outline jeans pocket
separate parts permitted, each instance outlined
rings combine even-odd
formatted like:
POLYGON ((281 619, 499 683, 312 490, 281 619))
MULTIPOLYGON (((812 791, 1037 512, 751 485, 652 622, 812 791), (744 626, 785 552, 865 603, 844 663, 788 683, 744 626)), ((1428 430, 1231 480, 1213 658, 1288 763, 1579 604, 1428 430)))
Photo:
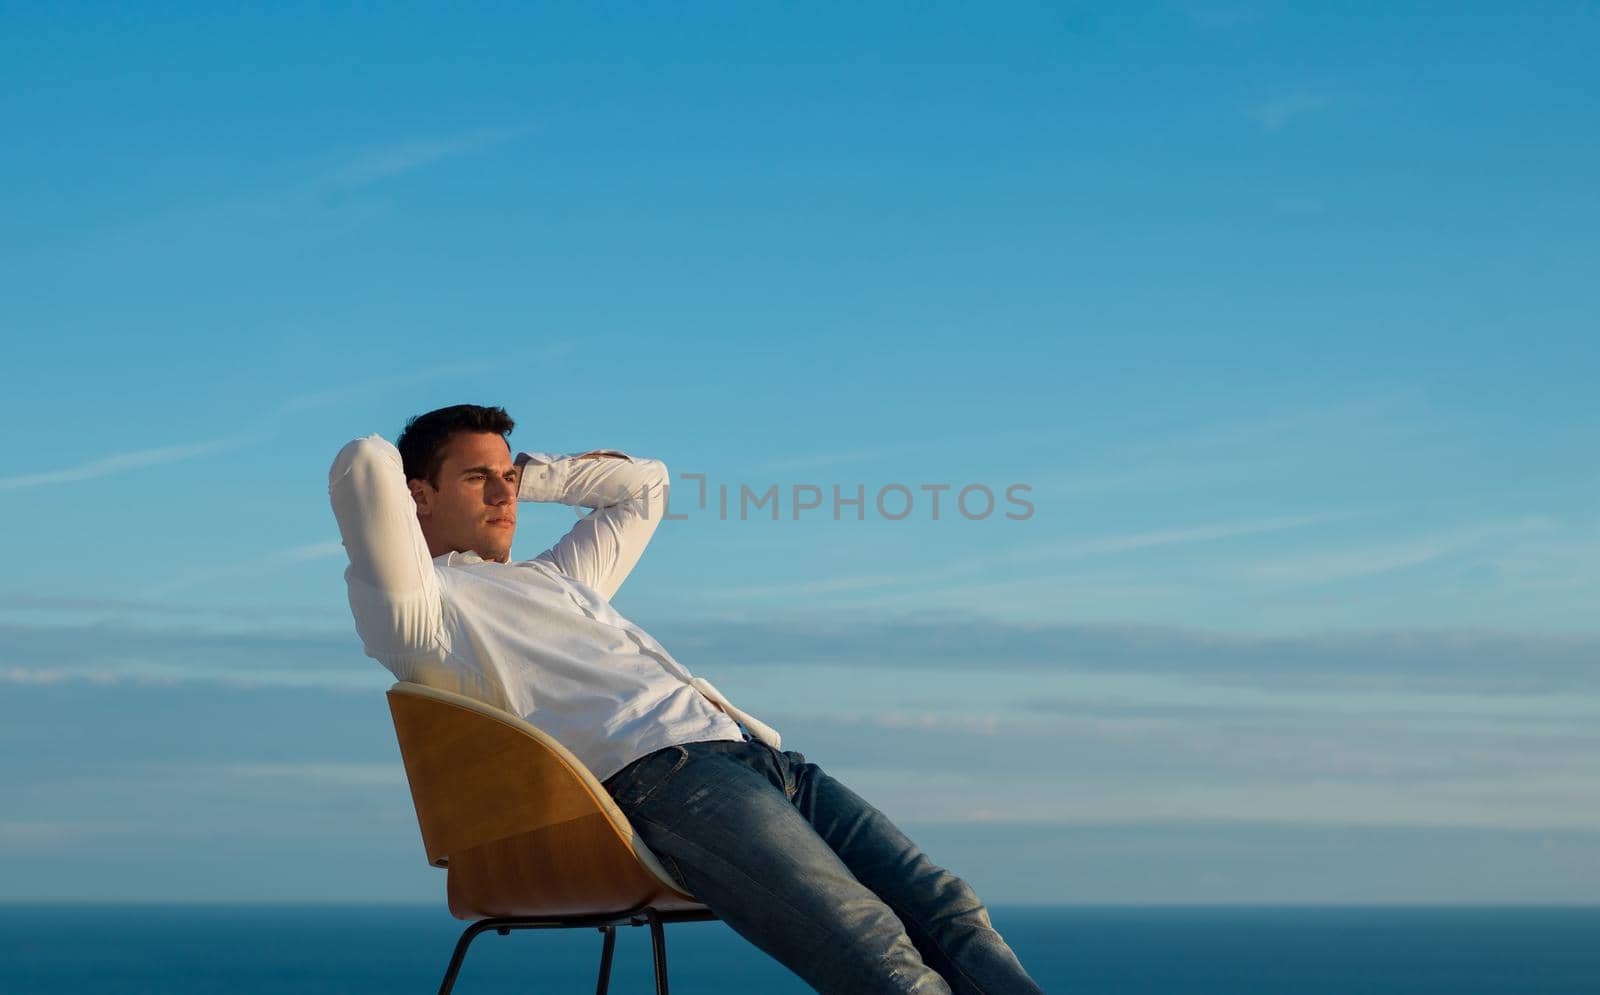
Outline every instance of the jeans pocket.
POLYGON ((607 781, 604 785, 611 794, 617 805, 625 810, 633 809, 647 801, 677 773, 688 760, 688 751, 682 746, 674 746, 661 749, 631 764, 617 776, 607 781))

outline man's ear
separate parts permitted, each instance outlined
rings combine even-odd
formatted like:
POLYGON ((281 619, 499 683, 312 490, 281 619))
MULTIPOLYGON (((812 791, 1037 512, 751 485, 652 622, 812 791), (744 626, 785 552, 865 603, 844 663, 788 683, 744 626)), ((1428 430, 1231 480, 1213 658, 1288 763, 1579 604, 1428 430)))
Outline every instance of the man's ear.
POLYGON ((431 513, 431 496, 425 482, 417 479, 410 479, 407 484, 416 505, 419 517, 425 517, 431 513))

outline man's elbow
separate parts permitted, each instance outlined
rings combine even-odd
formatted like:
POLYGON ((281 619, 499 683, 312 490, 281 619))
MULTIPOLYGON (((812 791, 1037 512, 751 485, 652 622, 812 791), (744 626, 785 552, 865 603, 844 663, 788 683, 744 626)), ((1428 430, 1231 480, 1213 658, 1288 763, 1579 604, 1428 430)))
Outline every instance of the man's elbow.
POLYGON ((648 516, 653 519, 659 519, 664 511, 670 486, 670 471, 662 460, 651 460, 639 461, 646 463, 650 473, 647 484, 649 499, 651 503, 651 510, 648 516), (656 510, 656 505, 660 505, 660 510, 656 510))
POLYGON ((396 466, 403 466, 398 451, 392 443, 378 434, 372 434, 351 441, 341 448, 330 467, 329 476, 330 491, 338 481, 347 476, 362 478, 370 477, 374 471, 391 471, 396 466))

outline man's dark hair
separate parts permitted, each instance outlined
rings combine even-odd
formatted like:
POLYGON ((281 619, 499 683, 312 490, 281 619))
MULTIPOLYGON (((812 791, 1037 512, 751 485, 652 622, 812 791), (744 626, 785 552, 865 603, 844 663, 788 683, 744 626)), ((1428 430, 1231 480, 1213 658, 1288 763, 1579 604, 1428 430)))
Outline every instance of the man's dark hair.
POLYGON ((459 432, 494 433, 508 436, 514 428, 515 422, 502 407, 461 404, 435 410, 409 419, 396 444, 402 458, 406 478, 426 480, 434 488, 438 487, 437 477, 442 465, 446 447, 451 436, 459 432))

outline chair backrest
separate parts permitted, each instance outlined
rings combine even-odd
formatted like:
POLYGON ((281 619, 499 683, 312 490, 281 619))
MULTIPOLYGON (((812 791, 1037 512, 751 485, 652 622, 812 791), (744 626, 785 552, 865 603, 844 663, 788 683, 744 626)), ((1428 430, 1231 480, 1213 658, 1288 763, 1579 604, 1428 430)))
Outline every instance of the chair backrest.
POLYGON ((560 743, 519 717, 459 694, 401 681, 389 689, 388 699, 427 857, 433 866, 448 867, 449 908, 460 919, 494 916, 579 915, 627 911, 648 906, 663 910, 701 907, 678 887, 590 771, 560 743))

